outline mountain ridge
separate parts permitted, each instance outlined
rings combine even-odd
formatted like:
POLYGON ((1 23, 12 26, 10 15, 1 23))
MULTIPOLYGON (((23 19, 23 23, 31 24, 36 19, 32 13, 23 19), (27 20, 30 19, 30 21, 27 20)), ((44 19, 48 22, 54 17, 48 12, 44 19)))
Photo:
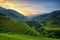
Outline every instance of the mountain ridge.
POLYGON ((20 20, 26 20, 27 17, 18 12, 14 10, 8 9, 6 9, 2 7, 0 7, 0 14, 1 12, 4 16, 5 15, 10 18, 20 20))

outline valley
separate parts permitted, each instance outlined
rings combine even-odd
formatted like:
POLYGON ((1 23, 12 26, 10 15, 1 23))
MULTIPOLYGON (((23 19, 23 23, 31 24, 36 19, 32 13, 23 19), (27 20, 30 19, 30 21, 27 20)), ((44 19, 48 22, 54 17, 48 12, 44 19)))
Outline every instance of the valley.
POLYGON ((0 40, 60 40, 60 10, 57 10, 50 13, 36 16, 29 19, 28 20, 29 17, 23 15, 18 13, 17 11, 9 9, 7 9, 0 7, 0 40))

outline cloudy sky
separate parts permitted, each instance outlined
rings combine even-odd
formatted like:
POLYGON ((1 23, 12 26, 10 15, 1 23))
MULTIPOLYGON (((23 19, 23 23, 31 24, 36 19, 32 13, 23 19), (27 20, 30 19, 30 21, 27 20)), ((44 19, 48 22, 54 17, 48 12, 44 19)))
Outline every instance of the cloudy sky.
POLYGON ((0 0, 0 6, 11 9, 15 10, 21 13, 26 16, 35 15, 39 14, 48 13, 56 10, 60 10, 60 6, 59 3, 60 5, 60 0, 0 0))

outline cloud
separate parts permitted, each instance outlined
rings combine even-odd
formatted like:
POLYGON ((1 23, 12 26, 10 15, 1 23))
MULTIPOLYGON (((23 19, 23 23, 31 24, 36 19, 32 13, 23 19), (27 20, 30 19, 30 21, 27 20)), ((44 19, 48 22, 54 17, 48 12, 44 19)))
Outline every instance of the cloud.
POLYGON ((43 14, 44 13, 51 12, 51 11, 60 9, 60 7, 58 3, 58 1, 54 1, 50 0, 46 1, 47 0, 0 0, 0 6, 2 6, 6 8, 13 9, 17 11, 22 13, 23 14, 27 16, 30 15, 43 14))

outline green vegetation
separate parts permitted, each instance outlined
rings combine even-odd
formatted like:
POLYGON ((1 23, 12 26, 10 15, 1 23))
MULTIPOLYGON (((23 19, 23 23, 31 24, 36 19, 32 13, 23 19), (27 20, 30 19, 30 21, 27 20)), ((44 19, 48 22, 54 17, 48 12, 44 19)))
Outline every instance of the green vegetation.
MULTIPOLYGON (((25 22, 13 20, 14 19, 7 18, 3 16, 0 16, 0 40, 60 40, 60 39, 47 38, 43 37, 36 37, 41 35, 36 31, 28 26, 25 22), (34 36, 35 36, 35 37, 34 38, 34 36)), ((42 33, 42 30, 41 31, 42 33)))
MULTIPOLYGON (((55 38, 60 38, 60 27, 53 27, 54 26, 53 25, 47 26, 45 26, 38 29, 38 33, 39 31, 40 33, 43 37, 55 38), (51 26, 52 26, 51 28, 50 26, 51 26)), ((56 26, 57 26, 57 25, 56 24, 56 26)))
POLYGON ((35 36, 40 36, 40 34, 38 32, 31 28, 25 23, 21 21, 11 20, 13 19, 6 18, 2 16, 0 16, 0 32, 8 32, 20 34, 23 34, 35 36))
MULTIPOLYGON (((6 15, 3 15, 2 13, 0 14, 0 40, 60 40, 60 15, 59 14, 60 14, 60 12, 59 13, 58 12, 55 12, 56 14, 54 14, 54 12, 52 12, 52 14, 49 14, 47 17, 44 16, 44 17, 42 15, 43 19, 42 20, 40 20, 40 16, 38 17, 39 18, 32 21, 28 21, 28 23, 26 23, 26 21, 18 21, 18 20, 14 20, 15 19, 9 18, 6 15), (30 26, 26 24, 30 24, 30 26), (58 13, 58 14, 57 13, 58 13)), ((15 18, 15 17, 14 17, 15 18)))
POLYGON ((56 38, 60 38, 60 10, 55 10, 57 11, 54 11, 48 14, 44 14, 34 17, 31 21, 27 21, 27 25, 28 23, 31 27, 32 25, 32 29, 33 28, 39 32, 41 36, 42 34, 43 37, 56 38))
POLYGON ((0 40, 60 40, 60 39, 56 39, 50 38, 46 38, 34 37, 26 35, 22 35, 12 34, 4 33, 0 33, 0 40))

